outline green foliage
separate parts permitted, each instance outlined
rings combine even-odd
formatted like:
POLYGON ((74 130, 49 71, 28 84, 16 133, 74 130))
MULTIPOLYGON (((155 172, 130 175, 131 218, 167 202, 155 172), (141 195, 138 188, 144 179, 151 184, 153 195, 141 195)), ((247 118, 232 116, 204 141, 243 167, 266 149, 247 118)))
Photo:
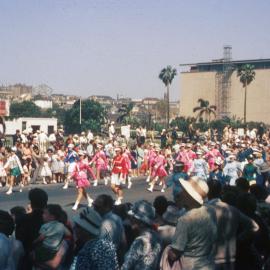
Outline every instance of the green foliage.
POLYGON ((197 115, 196 119, 201 119, 201 118, 205 120, 206 121, 210 122, 211 115, 214 115, 212 116, 216 117, 216 109, 217 109, 215 105, 209 105, 209 101, 202 99, 198 99, 199 106, 194 108, 193 111, 194 113, 198 111, 198 115, 197 115))
POLYGON ((79 121, 80 119, 80 102, 79 100, 74 103, 74 104, 71 109, 66 112, 64 121, 64 125, 66 132, 72 134, 80 132, 82 130, 87 130, 89 129, 94 132, 100 132, 101 130, 102 125, 105 123, 106 115, 104 108, 97 102, 90 100, 83 100, 82 102, 81 109, 82 121, 81 126, 79 121))
POLYGON ((132 124, 129 122, 132 122, 131 116, 134 105, 134 103, 130 102, 132 103, 126 104, 122 104, 118 111, 119 114, 120 112, 120 116, 117 118, 117 122, 123 124, 132 124))
POLYGON ((159 79, 161 79, 163 83, 164 83, 166 87, 170 85, 172 82, 174 78, 177 74, 177 72, 175 68, 172 68, 170 65, 168 66, 167 67, 162 69, 159 75, 159 79))
POLYGON ((244 64, 246 65, 242 65, 237 71, 237 76, 239 77, 240 81, 243 85, 243 87, 245 87, 251 83, 255 78, 255 74, 256 74, 254 70, 254 65, 248 64, 244 64))
POLYGON ((56 104, 53 103, 53 107, 49 109, 45 110, 47 111, 42 112, 42 116, 45 117, 53 117, 58 119, 58 125, 63 125, 64 123, 66 111, 65 109, 61 108, 56 104))
POLYGON ((25 101, 21 102, 17 102, 11 103, 10 108, 10 118, 12 119, 22 117, 42 117, 42 112, 41 110, 34 102, 30 101, 25 101))

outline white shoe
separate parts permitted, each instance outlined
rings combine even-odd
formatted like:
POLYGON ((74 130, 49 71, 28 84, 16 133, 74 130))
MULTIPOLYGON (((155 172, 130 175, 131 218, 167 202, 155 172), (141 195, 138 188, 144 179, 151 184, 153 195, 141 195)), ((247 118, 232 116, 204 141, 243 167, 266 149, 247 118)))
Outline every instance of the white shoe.
POLYGON ((9 195, 13 193, 12 188, 8 188, 10 189, 5 193, 8 195, 9 195))
POLYGON ((115 202, 115 205, 120 205, 121 203, 121 199, 118 198, 115 202))
POLYGON ((128 183, 128 187, 126 188, 130 189, 132 185, 132 182, 130 180, 128 183))
POLYGON ((109 185, 108 184, 108 178, 105 178, 104 181, 105 186, 109 185))
POLYGON ((63 185, 63 189, 67 189, 68 187, 68 183, 65 183, 64 187, 63 185))
POLYGON ((98 181, 96 180, 94 180, 94 182, 93 186, 97 186, 98 185, 98 181))
POLYGON ((165 191, 164 187, 163 189, 162 187, 161 192, 164 193, 165 191))
POLYGON ((162 186, 162 182, 161 183, 160 181, 159 186, 162 186))
POLYGON ((153 186, 151 185, 147 190, 151 192, 153 192, 153 186))
POLYGON ((146 180, 147 183, 150 182, 150 176, 148 176, 146 180))
POLYGON ((78 208, 77 204, 76 206, 75 204, 72 208, 73 211, 76 211, 78 208))
POLYGON ((90 198, 88 200, 88 207, 91 207, 94 200, 90 198))
POLYGON ((53 180, 52 183, 56 184, 57 183, 56 180, 53 180))
POLYGON ((43 184, 46 185, 47 185, 47 184, 46 180, 43 180, 43 184))

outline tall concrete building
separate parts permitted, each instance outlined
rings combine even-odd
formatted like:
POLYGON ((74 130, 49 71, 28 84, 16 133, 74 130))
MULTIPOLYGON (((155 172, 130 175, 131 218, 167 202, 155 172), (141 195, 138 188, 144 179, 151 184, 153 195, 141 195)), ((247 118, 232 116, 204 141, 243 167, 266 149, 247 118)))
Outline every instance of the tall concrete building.
POLYGON ((231 61, 230 51, 231 47, 227 51, 224 46, 224 58, 210 62, 179 65, 187 67, 189 71, 181 72, 180 116, 195 116, 193 112, 193 108, 199 105, 197 100, 201 98, 209 101, 210 105, 217 105, 217 117, 221 118, 224 116, 243 118, 244 110, 244 89, 237 75, 238 68, 245 64, 253 64, 256 73, 255 80, 248 85, 247 94, 247 121, 253 121, 264 122, 270 125, 270 59, 259 59, 236 61, 231 61))

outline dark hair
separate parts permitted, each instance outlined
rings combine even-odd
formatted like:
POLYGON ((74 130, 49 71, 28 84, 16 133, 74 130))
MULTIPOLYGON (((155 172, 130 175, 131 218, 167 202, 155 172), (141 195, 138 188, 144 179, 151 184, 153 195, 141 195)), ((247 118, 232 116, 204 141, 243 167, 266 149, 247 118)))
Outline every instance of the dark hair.
POLYGON ((173 167, 173 172, 175 173, 182 172, 184 168, 184 163, 180 161, 176 161, 176 162, 173 167))
POLYGON ((31 190, 30 189, 28 196, 29 199, 31 204, 32 209, 38 208, 36 209, 42 209, 46 207, 48 201, 48 197, 47 193, 43 190, 39 188, 35 188, 31 190))
POLYGON ((11 207, 10 212, 13 216, 14 214, 15 220, 16 225, 19 219, 20 220, 26 213, 26 211, 24 207, 20 206, 16 206, 12 208, 11 207))
POLYGON ((210 180, 209 182, 208 180, 208 184, 207 182, 209 188, 208 197, 209 200, 216 198, 220 198, 221 197, 222 187, 221 183, 219 181, 215 180, 210 180))
POLYGON ((6 211, 0 210, 0 232, 6 235, 6 236, 10 236, 13 232, 14 230, 14 221, 10 214, 6 211))
POLYGON ((164 196, 157 196, 154 201, 153 204, 153 205, 155 209, 157 214, 161 216, 164 214, 167 208, 168 204, 167 198, 164 196))
POLYGON ((250 186, 250 193, 253 194, 258 201, 266 201, 264 200, 268 197, 268 193, 265 187, 255 184, 250 186))
POLYGON ((111 211, 113 207, 114 203, 114 202, 113 198, 109 195, 105 194, 100 194, 95 200, 93 204, 95 210, 101 215, 105 214, 107 212, 111 211))
POLYGON ((248 180, 247 179, 243 177, 238 177, 240 178, 236 179, 236 185, 240 190, 244 192, 248 192, 250 187, 249 184, 248 180))
POLYGON ((61 220, 63 217, 63 211, 60 205, 56 204, 48 204, 46 208, 44 209, 47 209, 50 214, 50 215, 54 216, 56 220, 61 221, 61 220))
POLYGON ((254 195, 248 193, 244 193, 239 196, 237 201, 237 205, 236 205, 238 209, 248 216, 252 216, 255 213, 257 205, 256 200, 256 199, 254 196, 254 195))

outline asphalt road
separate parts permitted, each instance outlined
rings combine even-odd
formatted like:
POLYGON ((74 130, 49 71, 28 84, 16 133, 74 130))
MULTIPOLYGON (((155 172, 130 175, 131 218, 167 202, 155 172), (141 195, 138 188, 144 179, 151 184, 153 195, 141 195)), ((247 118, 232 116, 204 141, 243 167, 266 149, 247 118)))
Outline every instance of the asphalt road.
MULTIPOLYGON (((60 204, 67 213, 71 216, 75 213, 71 209, 75 201, 77 193, 76 188, 73 183, 66 191, 62 189, 63 184, 51 184, 47 185, 37 184, 32 184, 32 185, 25 187, 22 192, 19 192, 19 188, 15 187, 12 195, 5 195, 6 188, 0 188, 0 209, 8 211, 15 206, 21 206, 26 207, 29 202, 28 197, 28 193, 31 188, 38 187, 44 189, 48 193, 49 199, 48 203, 55 203, 60 204)), ((133 178, 133 184, 131 189, 124 188, 124 198, 123 202, 130 202, 132 203, 140 199, 145 199, 152 202, 156 196, 163 195, 170 199, 171 199, 171 190, 168 190, 164 193, 160 193, 161 187, 157 185, 152 193, 146 190, 149 185, 145 182, 145 178, 139 177, 141 178, 133 178)), ((109 186, 105 186, 101 180, 101 183, 96 187, 91 186, 88 190, 90 196, 94 199, 101 194, 109 194, 115 197, 109 186)), ((85 207, 87 204, 86 200, 82 200, 81 203, 80 208, 85 207)))

